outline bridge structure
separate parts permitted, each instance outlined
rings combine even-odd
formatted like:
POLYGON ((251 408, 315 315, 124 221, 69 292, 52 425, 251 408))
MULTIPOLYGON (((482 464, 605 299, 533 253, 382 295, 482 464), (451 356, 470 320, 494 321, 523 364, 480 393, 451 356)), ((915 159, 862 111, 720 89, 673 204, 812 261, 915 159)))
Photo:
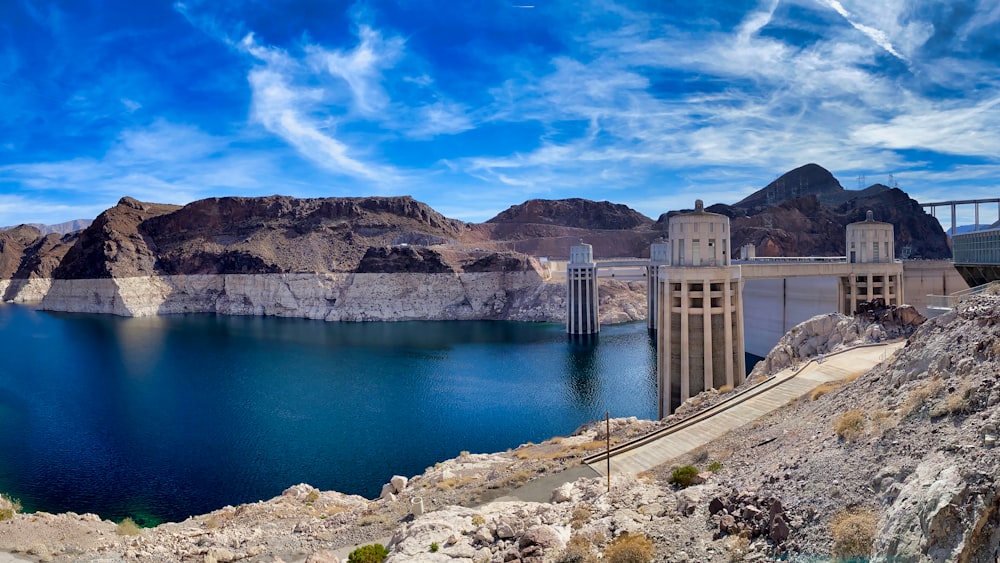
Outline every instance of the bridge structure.
POLYGON ((689 398, 707 389, 739 385, 746 376, 743 289, 746 281, 811 277, 836 279, 837 311, 851 315, 861 302, 882 299, 889 305, 903 304, 902 261, 894 260, 893 225, 873 220, 869 211, 866 221, 848 225, 846 232, 847 256, 787 259, 768 258, 737 261, 731 260, 729 218, 704 211, 703 202, 697 200, 694 212, 672 216, 668 227, 669 241, 651 244, 651 257, 649 261, 594 262, 591 245, 582 244, 572 247, 567 268, 567 333, 576 338, 593 338, 599 331, 597 287, 598 269, 616 266, 647 267, 647 324, 657 337, 658 411, 662 419, 689 398))
POLYGON ((936 218, 938 208, 946 208, 950 209, 950 215, 951 227, 947 234, 954 237, 957 233, 957 207, 971 205, 974 207, 974 230, 978 231, 980 222, 980 206, 987 204, 997 205, 997 212, 998 220, 1000 220, 1000 198, 988 198, 984 199, 956 200, 925 203, 920 204, 922 208, 930 210, 930 214, 936 218))

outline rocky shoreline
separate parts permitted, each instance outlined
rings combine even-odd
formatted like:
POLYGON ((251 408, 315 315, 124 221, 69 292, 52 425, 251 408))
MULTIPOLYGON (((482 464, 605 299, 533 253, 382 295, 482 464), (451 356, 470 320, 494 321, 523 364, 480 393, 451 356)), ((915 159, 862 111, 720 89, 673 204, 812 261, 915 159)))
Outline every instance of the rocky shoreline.
MULTIPOLYGON (((494 454, 462 454, 409 479, 391 478, 380 499, 370 500, 296 484, 274 499, 233 507, 151 529, 130 531, 92 515, 14 514, 0 521, 0 551, 14 552, 36 561, 181 561, 338 562, 352 546, 384 540, 390 549, 389 561, 554 561, 616 561, 612 553, 625 542, 637 542, 655 553, 655 561, 688 562, 859 560, 990 562, 1000 557, 1000 450, 996 449, 1000 412, 1000 295, 982 295, 965 301, 957 311, 923 322, 898 353, 866 373, 824 386, 707 445, 639 476, 614 476, 609 490, 605 480, 572 473, 584 456, 604 448, 603 422, 584 426, 573 435, 494 454), (678 484, 674 468, 693 465, 701 472, 687 488, 678 484), (518 497, 519 485, 529 482, 555 484, 527 499, 518 497), (416 497, 423 500, 423 511, 412 514, 416 497)), ((839 338, 815 334, 805 327, 790 335, 774 358, 802 359, 810 345, 816 352, 849 334, 868 339, 892 335, 895 318, 814 321, 812 329, 825 323, 841 328, 839 338)), ((650 431, 663 423, 625 419, 613 421, 612 441, 620 441, 650 431)), ((705 397, 694 397, 684 417, 709 402, 705 397)))
MULTIPOLYGON (((532 322, 563 322, 565 318, 565 284, 546 280, 538 270, 512 272, 430 273, 232 274, 155 276, 71 280, 39 278, 24 280, 0 280, 0 293, 4 302, 35 305, 44 310, 106 314, 133 317, 188 313, 278 316, 349 322, 427 320, 502 320, 532 322)), ((644 320, 646 313, 645 283, 601 280, 601 322, 605 324, 644 320)))

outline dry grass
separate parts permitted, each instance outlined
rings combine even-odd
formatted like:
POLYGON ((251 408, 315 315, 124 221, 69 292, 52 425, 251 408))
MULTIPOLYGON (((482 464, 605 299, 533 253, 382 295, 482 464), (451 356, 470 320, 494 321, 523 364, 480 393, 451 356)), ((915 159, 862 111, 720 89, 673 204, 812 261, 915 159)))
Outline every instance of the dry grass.
POLYGON ((709 459, 709 451, 707 447, 703 445, 696 448, 690 452, 690 456, 694 464, 701 464, 709 459))
POLYGON ((141 529, 132 518, 126 517, 117 525, 117 534, 123 536, 137 536, 141 534, 141 529))
POLYGON ((844 510, 835 515, 830 524, 833 541, 833 550, 831 555, 837 560, 866 560, 871 554, 877 530, 878 516, 873 510, 865 509, 854 509, 850 510, 844 510))
POLYGON ((744 536, 728 536, 724 544, 729 554, 729 558, 732 563, 737 563, 745 560, 745 557, 750 553, 750 540, 744 536))
POLYGON ((471 519, 471 523, 476 526, 480 526, 484 525, 486 521, 484 516, 480 514, 474 514, 471 519))
POLYGON ((839 381, 843 384, 847 384, 851 383, 857 379, 865 373, 865 369, 860 371, 857 371, 850 374, 846 377, 840 380, 839 381))
POLYGON ((869 416, 873 432, 880 435, 889 429, 895 427, 898 423, 898 421, 892 413, 888 411, 880 409, 872 412, 869 416))
POLYGON ((843 385, 840 381, 826 382, 814 389, 809 396, 811 401, 815 401, 826 394, 839 388, 843 385))
POLYGON ((840 438, 846 441, 851 441, 865 434, 866 430, 866 423, 864 410, 858 409, 852 409, 842 414, 834 423, 834 431, 840 438))
POLYGON ((586 505, 581 505, 574 508, 571 514, 570 523, 571 528, 575 530, 583 527, 589 520, 592 516, 592 511, 590 507, 586 505))
POLYGON ((608 545, 604 552, 604 560, 610 563, 648 563, 652 561, 655 555, 655 547, 652 541, 642 534, 630 534, 626 533, 618 537, 608 545))
POLYGON ((940 379, 935 377, 910 392, 900 410, 901 417, 905 418, 919 411, 928 401, 932 397, 936 396, 942 388, 942 383, 940 379))
POLYGON ((607 448, 607 443, 603 440, 595 440, 593 441, 584 443, 573 446, 571 449, 577 450, 583 452, 590 452, 607 448))
POLYGON ((503 482, 505 486, 518 486, 530 480, 535 474, 533 471, 527 469, 523 469, 513 473, 505 478, 503 482))
POLYGON ((21 511, 22 507, 21 503, 16 499, 11 498, 0 493, 0 521, 12 519, 17 513, 21 511))
POLYGON ((596 563, 599 561, 592 548, 592 542, 585 537, 580 535, 573 535, 567 543, 566 547, 560 556, 556 561, 558 563, 596 563))
POLYGON ((569 450, 564 448, 552 450, 539 447, 536 447, 531 449, 517 450, 513 453, 518 460, 555 460, 570 457, 573 455, 569 450))
POLYGON ((717 393, 722 394, 727 393, 733 390, 735 388, 731 385, 723 385, 717 389, 717 393))
POLYGON ((935 418, 952 414, 968 414, 971 410, 972 386, 967 382, 953 392, 949 394, 940 402, 931 409, 930 416, 935 418))
POLYGON ((462 476, 458 477, 443 479, 435 484, 436 488, 441 491, 446 491, 469 484, 478 480, 473 476, 462 476))

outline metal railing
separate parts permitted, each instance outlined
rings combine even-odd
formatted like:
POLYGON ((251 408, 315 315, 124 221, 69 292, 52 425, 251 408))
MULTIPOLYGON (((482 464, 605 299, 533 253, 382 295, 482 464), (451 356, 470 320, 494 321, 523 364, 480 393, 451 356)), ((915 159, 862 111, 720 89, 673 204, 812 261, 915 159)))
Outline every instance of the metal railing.
POLYGON ((952 310, 957 307, 961 300, 969 296, 980 294, 994 288, 1000 288, 1000 281, 994 281, 971 288, 957 291, 949 295, 927 295, 928 309, 952 310))

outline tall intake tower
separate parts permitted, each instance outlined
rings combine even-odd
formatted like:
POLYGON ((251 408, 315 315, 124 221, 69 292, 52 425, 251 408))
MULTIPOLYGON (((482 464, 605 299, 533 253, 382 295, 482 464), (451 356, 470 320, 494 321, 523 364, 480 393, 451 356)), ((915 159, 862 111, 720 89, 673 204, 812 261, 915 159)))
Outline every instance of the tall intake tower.
POLYGON ((739 385, 745 376, 743 325, 742 280, 740 267, 730 264, 730 220, 722 215, 706 212, 702 200, 696 200, 694 212, 672 216, 669 220, 669 265, 657 267, 658 308, 657 331, 658 410, 660 419, 673 412, 683 401, 707 389, 739 385))
POLYGON ((567 314, 566 331, 571 336, 586 336, 598 334, 600 329, 598 303, 597 278, 597 266, 593 259, 593 247, 582 242, 578 245, 570 246, 570 259, 567 265, 567 314))

